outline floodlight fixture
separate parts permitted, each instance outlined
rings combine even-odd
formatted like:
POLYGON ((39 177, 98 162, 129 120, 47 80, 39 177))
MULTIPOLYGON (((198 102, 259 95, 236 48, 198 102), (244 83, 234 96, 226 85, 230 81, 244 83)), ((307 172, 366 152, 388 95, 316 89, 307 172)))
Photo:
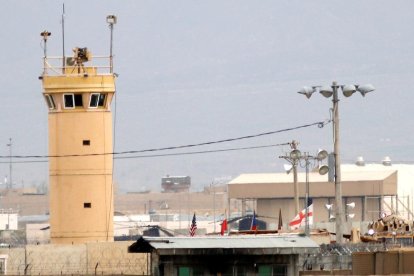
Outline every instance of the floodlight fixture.
POLYGON ((298 93, 301 94, 305 95, 308 99, 309 99, 316 90, 315 91, 315 87, 311 87, 305 86, 299 90, 298 93))
POLYGON ((108 15, 106 18, 106 22, 111 25, 113 25, 117 23, 117 17, 114 15, 108 15))
POLYGON ((325 150, 319 150, 317 154, 316 160, 317 159, 319 161, 321 161, 327 158, 328 156, 328 152, 325 150))
POLYGON ((354 209, 356 205, 355 202, 353 202, 346 204, 348 207, 353 209, 353 207, 354 209))
POLYGON ((359 86, 357 87, 357 91, 359 91, 364 98, 366 94, 375 90, 375 87, 371 84, 367 84, 365 85, 359 86))
POLYGON ((384 159, 382 160, 382 164, 385 166, 391 166, 392 164, 391 165, 391 160, 389 156, 388 156, 384 157, 384 159))
POLYGON ((334 92, 332 87, 330 86, 322 86, 319 91, 324 97, 328 98, 332 96, 334 92))
POLYGON ((288 174, 292 171, 293 167, 293 165, 291 164, 285 164, 283 165, 286 172, 288 174))
POLYGON ((358 156, 360 157, 357 157, 357 159, 355 163, 357 166, 365 166, 365 162, 362 156, 358 156))
POLYGON ((355 217, 355 214, 353 213, 349 214, 348 213, 348 217, 352 219, 355 217))
POLYGON ((328 210, 332 210, 333 208, 333 204, 325 204, 326 209, 328 210))
POLYGON ((290 154, 290 158, 294 160, 299 160, 301 158, 301 154, 300 150, 296 149, 295 149, 291 151, 290 154))
POLYGON ((345 85, 343 86, 342 87, 343 94, 346 98, 347 97, 353 96, 351 95, 357 91, 357 89, 355 85, 345 85))
POLYGON ((323 165, 319 167, 319 171, 318 169, 320 175, 324 175, 329 172, 329 167, 327 165, 323 165))
POLYGON ((40 34, 43 38, 44 42, 45 41, 47 40, 50 35, 51 37, 51 32, 49 32, 46 30, 40 33, 40 34))

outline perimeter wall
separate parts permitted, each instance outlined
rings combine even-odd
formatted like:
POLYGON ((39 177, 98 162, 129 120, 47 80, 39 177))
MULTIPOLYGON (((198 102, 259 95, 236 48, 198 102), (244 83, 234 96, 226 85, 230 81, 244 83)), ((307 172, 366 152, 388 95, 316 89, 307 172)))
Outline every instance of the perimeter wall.
POLYGON ((0 248, 1 270, 7 275, 66 275, 70 274, 83 275, 122 275, 147 275, 150 258, 148 254, 132 253, 128 253, 128 246, 133 243, 129 241, 127 242, 104 242, 70 245, 28 245, 23 248, 0 248))

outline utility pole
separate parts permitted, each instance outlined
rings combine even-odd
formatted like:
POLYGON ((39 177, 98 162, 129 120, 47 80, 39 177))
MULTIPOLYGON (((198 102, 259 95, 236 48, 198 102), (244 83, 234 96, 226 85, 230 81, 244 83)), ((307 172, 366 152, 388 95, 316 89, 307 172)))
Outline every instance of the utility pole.
POLYGON ((8 188, 6 189, 12 188, 13 183, 12 180, 12 138, 9 138, 9 143, 7 145, 9 148, 9 181, 6 188, 8 188))
MULTIPOLYGON (((297 168, 298 160, 295 158, 293 158, 289 155, 287 154, 283 156, 279 156, 279 158, 282 158, 289 162, 292 166, 293 177, 294 187, 294 198, 295 214, 298 214, 300 210, 299 203, 299 188, 298 181, 297 168)), ((289 143, 292 150, 296 150, 299 143, 294 140, 290 143, 289 143)), ((289 174, 290 170, 286 172, 289 174)))

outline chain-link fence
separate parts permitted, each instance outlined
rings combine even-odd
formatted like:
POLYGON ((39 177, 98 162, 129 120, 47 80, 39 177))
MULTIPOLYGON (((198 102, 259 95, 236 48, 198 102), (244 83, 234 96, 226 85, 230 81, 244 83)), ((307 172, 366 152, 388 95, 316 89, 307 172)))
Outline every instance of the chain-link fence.
POLYGON ((321 244, 319 253, 300 256, 299 263, 300 265, 299 270, 303 271, 310 270, 326 270, 330 271, 335 270, 352 270, 352 253, 357 252, 377 252, 385 249, 385 245, 381 243, 358 243, 354 244, 350 243, 351 244, 321 244))

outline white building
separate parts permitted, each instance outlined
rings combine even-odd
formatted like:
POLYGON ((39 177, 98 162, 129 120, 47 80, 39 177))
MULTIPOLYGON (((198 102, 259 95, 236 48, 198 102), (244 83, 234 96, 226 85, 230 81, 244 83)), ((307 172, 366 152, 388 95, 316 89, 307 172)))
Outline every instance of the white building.
POLYGON ((0 230, 17 230, 18 228, 18 214, 14 211, 11 209, 0 209, 0 230))

